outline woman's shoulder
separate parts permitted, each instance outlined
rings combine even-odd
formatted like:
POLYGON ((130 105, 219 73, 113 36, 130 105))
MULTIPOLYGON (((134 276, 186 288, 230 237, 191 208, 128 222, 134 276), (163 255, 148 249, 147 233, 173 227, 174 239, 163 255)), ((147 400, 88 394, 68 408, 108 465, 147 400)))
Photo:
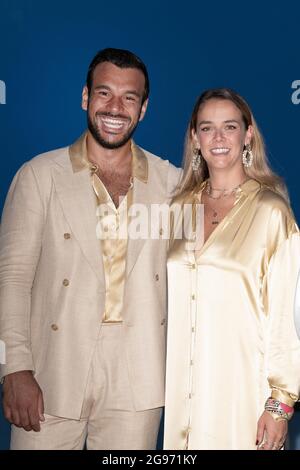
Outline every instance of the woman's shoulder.
POLYGON ((272 211, 279 212, 288 215, 288 214, 292 215, 291 207, 287 199, 285 199, 283 195, 271 188, 264 184, 260 184, 260 189, 257 194, 258 203, 265 209, 272 211))
POLYGON ((261 184, 260 192, 257 194, 258 200, 257 199, 258 209, 261 213, 261 219, 265 221, 272 233, 280 232, 285 233, 285 237, 288 237, 292 234, 299 231, 293 212, 288 200, 282 195, 266 185, 261 184))

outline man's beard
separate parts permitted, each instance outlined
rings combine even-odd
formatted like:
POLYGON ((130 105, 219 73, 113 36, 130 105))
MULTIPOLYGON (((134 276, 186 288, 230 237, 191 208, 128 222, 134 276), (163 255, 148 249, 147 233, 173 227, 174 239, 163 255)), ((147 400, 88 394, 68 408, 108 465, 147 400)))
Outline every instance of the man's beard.
MULTIPOLYGON (((134 133, 139 121, 138 119, 136 123, 133 127, 129 128, 127 132, 119 141, 113 142, 106 140, 102 137, 98 128, 96 124, 92 121, 90 117, 89 112, 87 112, 87 118, 88 128, 94 138, 98 144, 104 148, 109 149, 116 149, 121 147, 125 145, 131 138, 134 133)), ((120 116, 109 113, 101 113, 101 114, 109 117, 120 118, 124 119, 124 116, 120 116)))

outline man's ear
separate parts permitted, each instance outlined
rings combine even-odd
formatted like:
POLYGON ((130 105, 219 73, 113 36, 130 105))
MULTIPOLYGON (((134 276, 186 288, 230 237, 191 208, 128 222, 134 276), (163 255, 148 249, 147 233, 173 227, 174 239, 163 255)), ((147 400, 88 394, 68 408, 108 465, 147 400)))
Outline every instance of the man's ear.
POLYGON ((141 108, 141 112, 140 114, 139 121, 142 121, 146 112, 148 104, 149 99, 145 100, 141 108))
POLYGON ((86 111, 87 111, 88 107, 88 101, 89 95, 87 86, 84 86, 82 93, 82 109, 86 111))

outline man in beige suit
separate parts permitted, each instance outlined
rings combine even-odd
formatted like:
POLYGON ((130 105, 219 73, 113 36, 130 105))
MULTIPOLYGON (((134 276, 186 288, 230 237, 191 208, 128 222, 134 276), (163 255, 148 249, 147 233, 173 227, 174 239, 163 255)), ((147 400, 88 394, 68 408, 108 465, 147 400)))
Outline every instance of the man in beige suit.
POLYGON ((133 224, 136 230, 132 236, 121 237, 129 222, 136 221, 138 210, 149 213, 154 205, 167 203, 178 181, 179 171, 175 167, 135 145, 131 138, 138 123, 143 119, 148 103, 149 84, 147 70, 142 61, 131 52, 117 49, 106 49, 99 52, 91 62, 82 96, 82 108, 87 111, 88 130, 75 144, 39 156, 24 164, 13 180, 4 208, 0 236, 0 339, 5 343, 6 362, 1 368, 4 395, 3 402, 5 416, 12 424, 11 449, 82 449, 86 443, 87 449, 150 449, 155 448, 164 396, 165 338, 166 320, 166 241, 160 228, 159 237, 137 236, 145 222, 133 224))

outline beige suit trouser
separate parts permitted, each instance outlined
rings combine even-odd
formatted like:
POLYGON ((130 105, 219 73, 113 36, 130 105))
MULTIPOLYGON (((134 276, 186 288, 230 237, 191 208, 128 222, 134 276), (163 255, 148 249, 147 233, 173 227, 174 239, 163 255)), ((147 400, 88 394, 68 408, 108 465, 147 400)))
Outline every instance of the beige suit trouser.
POLYGON ((38 450, 43 449, 62 450, 83 449, 86 443, 87 449, 96 450, 134 450, 139 449, 146 450, 155 449, 161 414, 161 408, 135 412, 132 399, 131 385, 129 381, 123 337, 123 324, 103 324, 98 342, 96 346, 91 365, 80 419, 76 420, 45 414, 45 422, 41 422, 41 432, 27 431, 12 425, 11 444, 11 450, 38 450))

